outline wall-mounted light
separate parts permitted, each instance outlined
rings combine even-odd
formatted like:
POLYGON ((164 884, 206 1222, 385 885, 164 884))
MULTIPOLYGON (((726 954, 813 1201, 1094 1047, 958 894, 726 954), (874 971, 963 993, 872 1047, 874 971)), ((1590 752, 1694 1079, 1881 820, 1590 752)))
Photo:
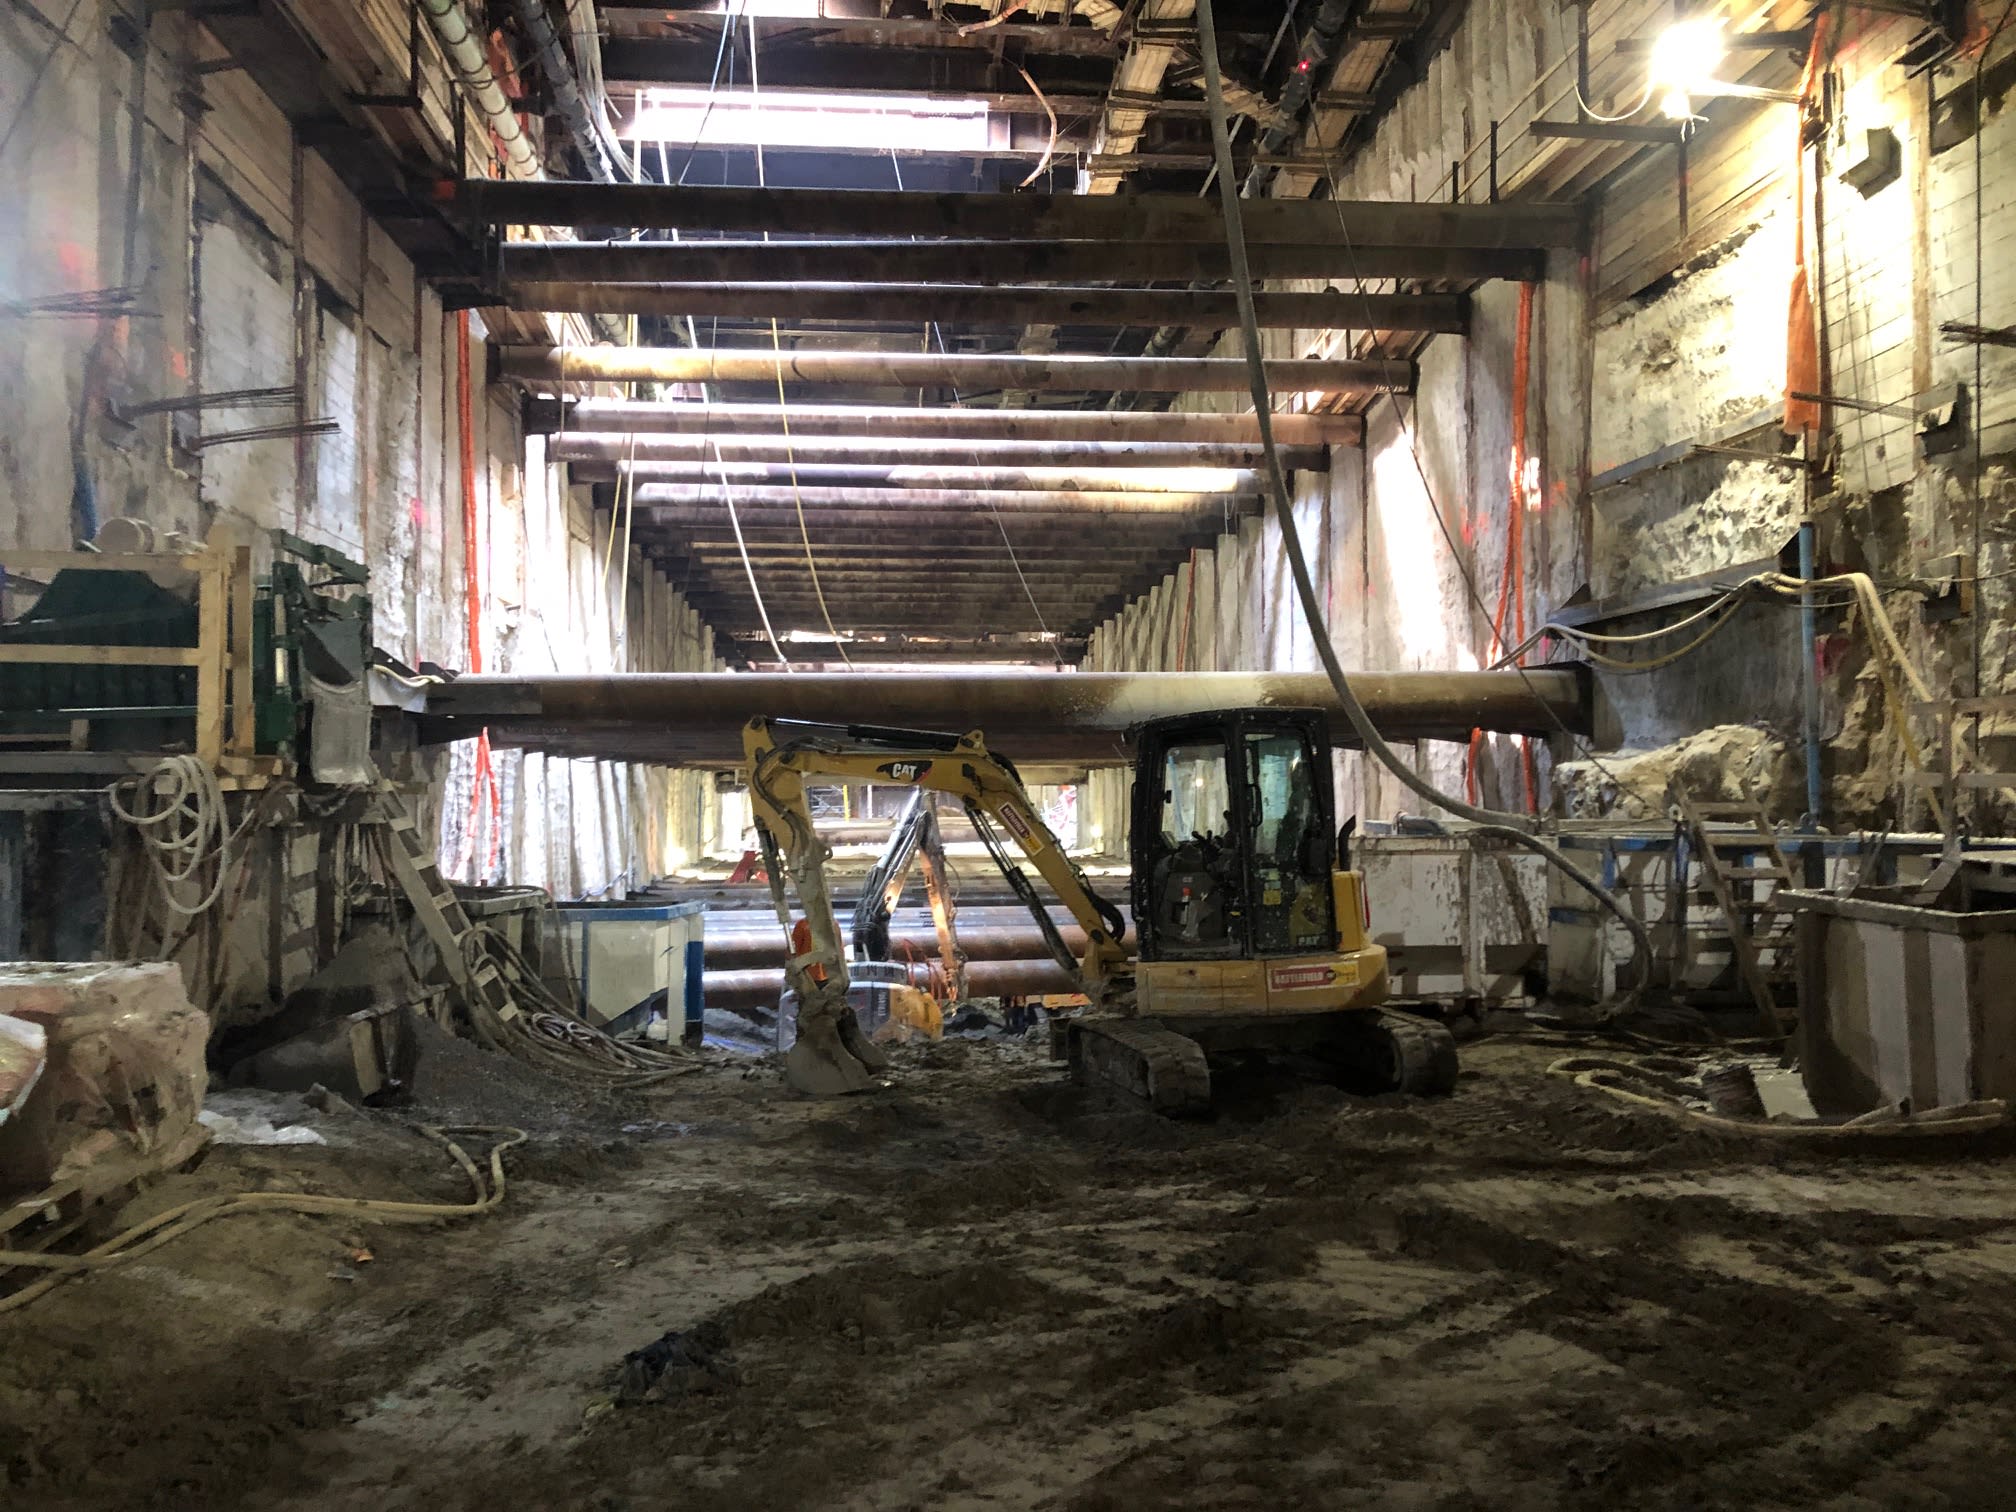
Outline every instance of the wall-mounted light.
POLYGON ((1674 120, 1685 120, 1692 116, 1692 98, 1723 90, 1714 77, 1726 54, 1727 46, 1723 22, 1716 18, 1700 17, 1677 22, 1668 27, 1652 45, 1648 81, 1662 113, 1674 120))

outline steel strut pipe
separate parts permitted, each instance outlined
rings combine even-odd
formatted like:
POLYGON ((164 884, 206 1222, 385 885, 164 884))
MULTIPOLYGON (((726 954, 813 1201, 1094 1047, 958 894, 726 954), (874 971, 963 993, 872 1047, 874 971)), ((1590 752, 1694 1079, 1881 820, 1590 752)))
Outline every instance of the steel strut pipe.
MULTIPOLYGON (((912 390, 925 386, 950 386, 968 391, 995 387, 1042 391, 1244 392, 1248 384, 1244 360, 1228 358, 1111 358, 1102 356, 800 350, 779 355, 758 349, 734 350, 603 346, 505 347, 494 349, 499 377, 541 383, 604 382, 711 383, 776 381, 780 370, 786 382, 869 385, 912 390)), ((1295 359, 1267 363, 1270 378, 1282 391, 1407 392, 1414 383, 1414 364, 1405 360, 1295 359)))
MULTIPOLYGON (((677 283, 938 283, 1006 285, 1096 281, 1122 272, 1132 281, 1218 282, 1229 278, 1229 257, 1223 246, 1122 240, 1039 242, 968 241, 892 242, 837 241, 513 242, 500 251, 506 285, 528 281, 582 284, 677 283)), ((1255 277, 1313 279, 1538 279, 1545 276, 1547 257, 1542 251, 1347 245, 1335 238, 1335 226, 1321 245, 1253 246, 1250 260, 1255 277)))
MULTIPOLYGON (((658 461, 787 463, 794 460, 805 465, 879 463, 898 466, 1034 467, 1255 468, 1264 464, 1265 453, 1257 444, 1168 441, 1039 441, 993 440, 949 441, 893 435, 883 437, 800 435, 789 436, 652 434, 568 431, 551 437, 547 457, 560 462, 658 461)), ((1328 467, 1327 449, 1318 447, 1281 447, 1282 465, 1291 470, 1319 470, 1328 467)))
MULTIPOLYGON (((783 411, 776 405, 604 399, 556 400, 534 398, 527 402, 524 421, 529 432, 652 434, 714 436, 779 435, 786 420, 794 442, 811 437, 858 438, 857 445, 876 445, 892 434, 913 442, 932 440, 966 444, 995 441, 1088 444, 1189 443, 1252 446, 1259 444, 1257 420, 1250 414, 961 408, 917 408, 858 405, 794 405, 783 411)), ((1290 448, 1357 444, 1362 438, 1362 420, 1356 415, 1281 413, 1271 417, 1276 444, 1290 448)))
MULTIPOLYGON (((1009 961, 991 960, 971 962, 967 969, 968 997, 1028 996, 1075 993, 1081 989, 1077 978, 1050 959, 1009 961)), ((702 982, 706 1005, 731 1010, 739 1008, 776 1008, 785 986, 783 968, 706 971, 702 982)), ((927 968, 920 960, 915 975, 920 987, 927 979, 927 968)))
MULTIPOLYGON (((1033 324, 1099 327, 1178 325, 1227 329, 1238 321, 1233 295, 1210 291, 907 283, 748 282, 684 283, 599 283, 520 281, 504 290, 509 308, 561 313, 812 320, 913 325, 920 320, 1017 328, 1033 324)), ((1467 297, 1459 294, 1360 294, 1326 291, 1318 293, 1262 293, 1255 304, 1261 327, 1273 329, 1369 329, 1461 334, 1468 329, 1467 297)))
MULTIPOLYGON (((507 744, 523 733, 536 745, 563 744, 583 755, 598 748, 634 759, 727 768, 741 763, 741 728, 753 716, 953 732, 980 729, 1017 762, 1072 761, 1117 764, 1128 760, 1127 730, 1144 719, 1238 707, 1314 707, 1330 712, 1333 737, 1348 742, 1350 730, 1325 676, 1311 673, 1192 673, 962 674, 853 674, 829 675, 675 673, 521 677, 474 674, 428 690, 428 711, 451 739, 485 726, 507 744)), ((1578 668, 1350 674, 1351 687, 1389 739, 1467 739, 1471 729, 1541 735, 1588 730, 1587 688, 1578 668)))
POLYGON ((852 513, 907 514, 912 524, 943 511, 1062 514, 1097 519, 1118 515, 1217 514, 1228 507, 1236 512, 1258 506, 1259 496, 1248 493, 1142 492, 1099 490, 893 488, 844 488, 766 484, 722 487, 716 482, 676 483, 645 482, 640 471, 634 504, 666 523, 679 523, 686 508, 698 508, 704 517, 725 519, 725 504, 731 498, 738 509, 794 509, 801 502, 806 508, 852 513))
MULTIPOLYGON (((723 475, 739 500, 745 486, 763 486, 906 492, 915 496, 931 490, 975 491, 999 494, 1050 492, 1120 493, 1137 496, 1174 495, 1226 500, 1230 506, 1258 496, 1260 476, 1251 469, 1157 469, 1041 467, 995 468, 943 466, 860 466, 849 464, 800 464, 795 470, 783 464, 698 462, 571 463, 575 481, 611 481, 625 471, 641 485, 659 483, 718 486, 723 475)), ((1007 508, 1006 498, 992 501, 1007 508)))

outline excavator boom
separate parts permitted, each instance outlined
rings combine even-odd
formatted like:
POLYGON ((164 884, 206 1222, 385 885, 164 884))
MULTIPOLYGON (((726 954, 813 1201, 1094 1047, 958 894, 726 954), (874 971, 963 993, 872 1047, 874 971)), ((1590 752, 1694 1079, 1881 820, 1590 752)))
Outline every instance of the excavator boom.
POLYGON ((787 979, 798 997, 798 1038, 786 1059, 786 1078, 802 1092, 829 1095, 868 1088, 887 1061, 863 1033, 847 1001, 847 968, 825 869, 830 852, 815 832, 805 791, 807 779, 870 782, 948 794, 964 801, 991 850, 1046 925, 1048 915, 999 845, 997 831, 1005 831, 1085 932, 1087 945, 1077 965, 1086 994, 1099 1002, 1129 968, 1123 917, 1097 894, 1043 819, 1010 762, 990 752, 978 730, 961 736, 918 731, 756 719, 745 725, 744 740, 752 813, 762 842, 780 922, 789 936, 792 921, 783 881, 788 874, 810 930, 810 948, 787 959, 787 979))

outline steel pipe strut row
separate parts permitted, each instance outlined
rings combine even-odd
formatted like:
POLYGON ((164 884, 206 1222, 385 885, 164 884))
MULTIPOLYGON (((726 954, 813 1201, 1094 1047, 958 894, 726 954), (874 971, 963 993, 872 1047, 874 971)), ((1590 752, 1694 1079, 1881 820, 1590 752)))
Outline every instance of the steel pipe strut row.
MULTIPOLYGON (((861 405, 793 405, 783 412, 777 405, 607 399, 557 400, 534 397, 525 403, 526 430, 538 432, 710 435, 779 434, 785 416, 793 439, 815 436, 955 440, 963 443, 986 440, 1091 443, 1187 442, 1251 445, 1259 441, 1257 422, 1250 413, 1234 414, 1045 409, 937 408, 861 405)), ((1271 418, 1276 444, 1292 447, 1358 443, 1363 436, 1360 416, 1279 412, 1271 418)))
MULTIPOLYGON (((1099 356, 800 350, 782 355, 782 375, 787 382, 871 385, 905 389, 936 385, 972 389, 999 387, 1047 391, 1245 392, 1248 383, 1244 360, 1223 358, 1112 358, 1099 356)), ((604 346, 506 347, 496 349, 500 377, 541 382, 636 382, 683 383, 774 382, 781 359, 766 351, 604 346)), ((1296 360, 1268 362, 1269 377, 1283 391, 1408 392, 1414 383, 1413 363, 1399 360, 1296 360)))
MULTIPOLYGON (((572 313, 817 320, 845 322, 914 324, 920 320, 1017 328, 1032 324, 1228 328, 1238 321, 1233 295, 1214 291, 866 282, 575 283, 526 281, 512 284, 504 293, 514 309, 572 313)), ((1468 298, 1459 294, 1322 293, 1266 292, 1256 297, 1258 323, 1269 329, 1368 329, 1462 334, 1468 327, 1468 298)))
MULTIPOLYGON (((705 435, 571 431, 554 435, 548 446, 548 458, 557 461, 599 461, 796 462, 801 465, 882 463, 895 466, 1040 467, 1079 466, 1189 469, 1203 467, 1257 468, 1266 461, 1260 445, 1209 441, 1085 441, 947 440, 891 434, 877 437, 798 435, 793 420, 791 435, 705 435)), ((1329 454, 1321 447, 1282 447, 1282 465, 1292 471, 1327 468, 1329 454)))

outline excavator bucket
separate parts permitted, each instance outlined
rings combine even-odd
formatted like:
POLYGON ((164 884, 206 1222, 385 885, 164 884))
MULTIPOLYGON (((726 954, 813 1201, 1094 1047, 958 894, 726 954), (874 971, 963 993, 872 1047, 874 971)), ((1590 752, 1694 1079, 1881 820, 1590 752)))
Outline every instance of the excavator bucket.
POLYGON ((796 1041, 785 1055, 785 1079, 797 1092, 828 1098, 875 1088, 877 1075, 888 1067, 886 1055, 863 1033, 855 1013, 841 994, 824 985, 799 1005, 796 1041))

